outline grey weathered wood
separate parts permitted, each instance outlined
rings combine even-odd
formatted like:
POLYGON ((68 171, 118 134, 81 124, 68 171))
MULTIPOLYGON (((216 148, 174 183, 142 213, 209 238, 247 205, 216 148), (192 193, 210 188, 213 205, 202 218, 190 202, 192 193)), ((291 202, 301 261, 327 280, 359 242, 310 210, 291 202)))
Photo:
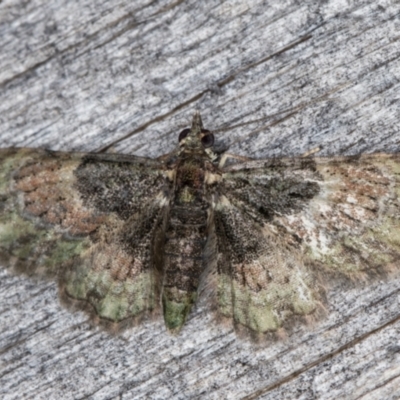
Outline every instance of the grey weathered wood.
MULTIPOLYGON (((399 151, 400 49, 400 2, 392 1, 272 1, 120 1, 23 0, 0 2, 0 147, 16 145, 67 150, 103 151, 111 146, 113 151, 157 156, 174 148, 179 130, 187 124, 195 107, 201 110, 206 127, 220 132, 217 139, 231 145, 231 152, 260 157, 300 154, 316 146, 323 146, 322 154, 338 155, 380 151, 399 151)), ((202 306, 194 312, 179 337, 166 335, 162 321, 148 322, 114 338, 89 326, 83 313, 71 314, 57 303, 57 285, 14 276, 0 269, 0 397, 7 399, 211 398, 314 399, 394 399, 400 397, 400 278, 342 290, 333 284, 329 293, 330 315, 312 327, 297 327, 286 340, 257 347, 236 337, 229 327, 216 325, 202 306)))

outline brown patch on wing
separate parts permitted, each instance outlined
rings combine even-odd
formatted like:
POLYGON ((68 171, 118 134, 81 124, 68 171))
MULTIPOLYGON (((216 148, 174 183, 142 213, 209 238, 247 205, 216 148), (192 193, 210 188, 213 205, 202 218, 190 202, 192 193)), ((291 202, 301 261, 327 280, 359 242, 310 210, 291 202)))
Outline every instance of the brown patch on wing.
POLYGON ((86 235, 96 230, 100 224, 105 222, 106 216, 84 206, 81 201, 79 193, 74 189, 75 182, 74 171, 79 164, 79 160, 68 159, 65 156, 63 160, 39 160, 35 162, 31 162, 21 168, 14 176, 15 184, 14 182, 13 190, 23 195, 23 208, 22 212, 30 216, 39 217, 42 223, 60 226, 62 230, 66 231, 72 235, 86 235))

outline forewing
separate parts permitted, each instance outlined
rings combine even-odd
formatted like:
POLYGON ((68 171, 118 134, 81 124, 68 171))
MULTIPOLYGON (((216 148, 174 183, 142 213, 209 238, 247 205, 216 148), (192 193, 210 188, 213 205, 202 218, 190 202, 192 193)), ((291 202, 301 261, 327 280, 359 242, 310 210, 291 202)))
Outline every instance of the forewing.
POLYGON ((2 149, 0 153, 0 259, 2 263, 27 274, 56 276, 61 286, 63 298, 80 300, 77 306, 89 309, 102 319, 118 322, 155 308, 153 299, 157 283, 157 260, 152 255, 153 250, 163 242, 157 238, 162 234, 162 227, 169 189, 165 179, 161 164, 147 159, 128 156, 64 153, 27 149, 2 149))
POLYGON ((247 213, 257 220, 261 218, 272 222, 276 216, 295 214, 302 210, 319 191, 320 177, 316 169, 315 161, 310 158, 290 158, 286 159, 272 159, 251 161, 235 165, 225 169, 223 175, 223 179, 221 183, 221 191, 229 196, 230 201, 245 209, 247 213))
POLYGON ((227 200, 218 202, 220 210, 216 214, 216 223, 225 227, 218 232, 219 250, 228 261, 220 270, 220 299, 222 313, 232 315, 235 320, 256 332, 275 330, 291 315, 312 313, 318 308, 320 287, 312 277, 312 271, 324 271, 355 279, 361 276, 373 275, 377 272, 398 268, 400 251, 399 218, 399 156, 376 154, 356 157, 279 159, 251 161, 225 168, 220 188, 220 200, 225 196, 227 200), (275 315, 275 324, 265 324, 262 319, 269 315, 275 315), (232 262, 239 250, 244 252, 240 262, 232 262), (229 226, 236 233, 229 238, 226 234, 229 226), (258 300, 258 313, 253 311, 253 303, 258 300), (283 277, 276 286, 275 276, 283 277), (303 301, 302 306, 297 305, 299 298, 303 301), (254 242, 253 246, 246 246, 247 242, 254 242), (266 280, 265 276, 273 276, 270 280, 266 280), (228 244, 242 239, 236 244, 228 244))

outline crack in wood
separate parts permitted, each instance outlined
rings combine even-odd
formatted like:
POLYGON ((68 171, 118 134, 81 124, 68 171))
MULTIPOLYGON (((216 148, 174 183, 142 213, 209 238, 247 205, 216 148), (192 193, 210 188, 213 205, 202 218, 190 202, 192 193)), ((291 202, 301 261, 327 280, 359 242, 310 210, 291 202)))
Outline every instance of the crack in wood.
POLYGON ((295 371, 283 378, 251 394, 241 398, 241 400, 251 400, 259 398, 259 396, 263 395, 289 382, 306 372, 320 364, 331 359, 346 350, 354 346, 363 341, 369 337, 400 321, 400 315, 394 318, 383 325, 362 335, 339 347, 338 349, 319 358, 305 366, 295 371))

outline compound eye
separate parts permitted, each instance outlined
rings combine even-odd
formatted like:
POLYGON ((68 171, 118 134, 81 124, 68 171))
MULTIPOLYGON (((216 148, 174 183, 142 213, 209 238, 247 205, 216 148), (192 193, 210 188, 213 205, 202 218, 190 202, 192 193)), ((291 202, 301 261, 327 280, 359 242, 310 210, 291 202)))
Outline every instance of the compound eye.
POLYGON ((182 130, 179 135, 179 139, 178 139, 180 143, 184 138, 186 138, 190 132, 190 130, 191 129, 187 128, 183 130, 182 130))
POLYGON ((214 135, 208 130, 202 130, 202 133, 203 135, 201 139, 202 144, 204 148, 208 148, 214 145, 214 135))

